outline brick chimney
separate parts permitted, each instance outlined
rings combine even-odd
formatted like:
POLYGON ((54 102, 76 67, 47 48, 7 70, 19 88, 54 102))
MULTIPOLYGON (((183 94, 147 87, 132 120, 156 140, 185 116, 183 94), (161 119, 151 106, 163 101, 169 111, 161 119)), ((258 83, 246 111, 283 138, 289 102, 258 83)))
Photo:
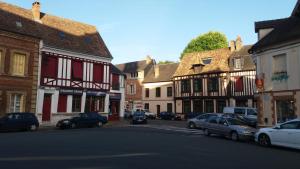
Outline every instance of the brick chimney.
POLYGON ((40 13, 40 2, 36 1, 32 4, 32 11, 33 17, 35 21, 41 22, 40 13))
POLYGON ((236 43, 236 50, 240 50, 241 49, 243 45, 242 40, 240 36, 237 36, 236 43))
POLYGON ((154 70, 155 68, 155 73, 154 71, 155 75, 155 78, 158 78, 159 74, 159 65, 155 65, 154 70))
POLYGON ((233 40, 231 40, 229 46, 230 44, 230 51, 232 52, 236 50, 235 41, 233 40))

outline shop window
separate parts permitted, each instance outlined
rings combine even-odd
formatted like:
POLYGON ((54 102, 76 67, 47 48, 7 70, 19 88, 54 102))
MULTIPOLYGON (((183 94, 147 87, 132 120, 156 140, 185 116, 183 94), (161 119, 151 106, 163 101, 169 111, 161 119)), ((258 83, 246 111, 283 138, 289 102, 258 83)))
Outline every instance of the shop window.
POLYGON ((194 100, 193 103, 193 112, 200 113, 204 112, 203 111, 203 101, 201 100, 194 100))
POLYGON ((104 96, 87 96, 86 99, 85 108, 85 112, 104 112, 104 108, 105 98, 104 96))
POLYGON ((208 91, 211 92, 217 92, 218 90, 218 86, 219 86, 218 82, 218 78, 212 78, 208 79, 208 91))
POLYGON ((42 76, 45 77, 52 78, 56 78, 57 76, 58 62, 58 58, 56 57, 49 56, 43 55, 42 60, 42 76))
POLYGON ((206 100, 205 103, 205 112, 208 113, 213 113, 214 111, 214 104, 213 100, 206 100))
POLYGON ((173 94, 172 90, 172 87, 167 87, 167 97, 172 97, 172 92, 173 94))
POLYGON ((236 80, 235 83, 235 91, 238 92, 242 92, 244 90, 243 87, 244 83, 243 85, 243 77, 236 77, 235 80, 236 80))
POLYGON ((225 108, 226 106, 226 101, 224 100, 218 100, 217 103, 217 113, 223 113, 224 106, 225 108))
POLYGON ((149 89, 150 88, 145 88, 145 97, 149 98, 149 91, 150 93, 149 89))
POLYGON ((190 113, 191 111, 191 102, 189 100, 185 100, 184 102, 183 100, 183 113, 190 113))
POLYGON ((277 100, 275 101, 276 107, 277 123, 280 123, 291 120, 295 118, 296 118, 295 112, 294 109, 294 101, 290 99, 286 99, 288 100, 277 100))
POLYGON ((160 97, 161 95, 161 89, 162 88, 158 87, 156 89, 156 97, 160 97))
POLYGON ((72 60, 72 79, 77 80, 82 80, 83 78, 83 62, 78 60, 72 60))
POLYGON ((173 112, 173 104, 171 103, 167 103, 167 112, 173 112))
POLYGON ((72 112, 81 112, 81 100, 82 96, 74 95, 72 101, 72 112))
POLYGON ((67 112, 67 97, 69 96, 65 95, 61 95, 60 93, 58 101, 58 108, 57 112, 67 112))
POLYGON ((97 83, 101 83, 103 82, 104 66, 103 64, 95 63, 93 65, 93 81, 97 83))
POLYGON ((10 113, 15 112, 23 112, 25 111, 24 104, 24 95, 22 94, 16 93, 12 93, 10 94, 9 111, 10 113))
POLYGON ((194 92, 202 92, 202 79, 194 79, 193 82, 194 92))
POLYGON ((26 54, 14 52, 11 58, 11 63, 10 67, 11 71, 11 74, 17 76, 25 76, 26 72, 25 73, 26 69, 26 58, 27 58, 26 54))

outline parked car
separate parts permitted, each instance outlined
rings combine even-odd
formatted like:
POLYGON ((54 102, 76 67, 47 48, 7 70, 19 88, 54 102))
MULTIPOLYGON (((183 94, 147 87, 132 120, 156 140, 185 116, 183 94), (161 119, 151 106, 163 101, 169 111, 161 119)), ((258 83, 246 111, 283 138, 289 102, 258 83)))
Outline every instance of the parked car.
POLYGON ((255 140, 259 145, 264 146, 269 146, 274 145, 288 147, 293 148, 300 149, 300 119, 296 119, 280 124, 279 124, 272 128, 261 128, 255 135, 255 140))
POLYGON ((145 113, 141 111, 137 111, 136 113, 135 111, 132 117, 132 124, 147 124, 147 119, 145 113))
POLYGON ((102 116, 96 112, 88 112, 86 113, 79 113, 79 115, 71 118, 69 119, 64 119, 57 122, 56 127, 61 129, 76 128, 92 127, 96 127, 96 126, 100 127, 108 122, 107 118, 103 116, 102 116))
POLYGON ((201 129, 204 125, 205 122, 206 124, 206 120, 210 117, 215 116, 219 116, 222 114, 212 113, 207 113, 199 115, 198 116, 194 118, 188 119, 187 123, 187 127, 191 129, 195 129, 196 128, 201 129))
POLYGON ((142 110, 145 114, 148 120, 149 119, 156 119, 156 114, 151 112, 148 111, 150 110, 145 109, 143 110, 142 110))
POLYGON ((124 118, 128 119, 131 118, 132 118, 132 113, 129 111, 125 111, 124 114, 124 118))
POLYGON ((204 113, 194 112, 189 112, 191 113, 187 113, 185 116, 185 119, 191 119, 196 117, 204 113))
POLYGON ((165 112, 160 112, 159 114, 159 118, 163 120, 181 120, 181 116, 177 115, 176 114, 172 112, 168 112, 164 111, 165 112))
POLYGON ((257 110, 256 108, 244 107, 224 107, 223 112, 223 113, 227 113, 236 114, 249 118, 253 119, 257 119, 257 110))
POLYGON ((224 112, 223 117, 227 117, 239 119, 240 120, 247 124, 248 126, 256 128, 257 126, 257 120, 256 118, 252 118, 245 116, 244 116, 237 114, 225 113, 224 112))
POLYGON ((5 115, 4 117, 0 118, 0 130, 3 131, 15 131, 26 130, 35 131, 38 129, 39 125, 39 123, 37 118, 33 113, 29 113, 25 112, 27 113, 10 113, 5 115))
POLYGON ((206 121, 208 122, 204 124, 203 129, 205 135, 208 136, 211 134, 216 134, 231 138, 233 141, 244 140, 253 139, 256 129, 246 125, 245 123, 237 119, 224 117, 212 116, 206 121))

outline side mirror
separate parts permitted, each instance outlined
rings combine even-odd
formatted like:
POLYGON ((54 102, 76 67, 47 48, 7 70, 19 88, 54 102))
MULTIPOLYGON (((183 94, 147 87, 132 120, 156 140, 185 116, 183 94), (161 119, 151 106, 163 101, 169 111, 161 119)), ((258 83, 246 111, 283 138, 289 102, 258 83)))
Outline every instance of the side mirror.
POLYGON ((229 125, 225 122, 225 123, 222 124, 226 126, 227 126, 229 125))
POLYGON ((273 128, 276 129, 281 129, 281 126, 279 125, 277 125, 273 128))

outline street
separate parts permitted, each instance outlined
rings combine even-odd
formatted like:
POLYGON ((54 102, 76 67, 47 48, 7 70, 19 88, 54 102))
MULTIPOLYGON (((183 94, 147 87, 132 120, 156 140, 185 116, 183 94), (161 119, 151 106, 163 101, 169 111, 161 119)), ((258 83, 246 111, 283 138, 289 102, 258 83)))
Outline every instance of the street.
POLYGON ((23 168, 46 168, 85 169, 138 169, 171 168, 185 169, 192 168, 215 169, 250 169, 254 168, 258 169, 262 168, 279 169, 284 168, 295 169, 299 169, 300 151, 282 148, 265 148, 258 146, 253 143, 240 142, 236 142, 220 137, 204 137, 201 132, 173 126, 168 126, 150 125, 144 125, 116 127, 112 126, 100 128, 65 130, 49 130, 33 132, 24 132, 0 133, 0 142, 1 146, 0 163, 1 168, 5 169, 14 168, 18 169, 23 168))

